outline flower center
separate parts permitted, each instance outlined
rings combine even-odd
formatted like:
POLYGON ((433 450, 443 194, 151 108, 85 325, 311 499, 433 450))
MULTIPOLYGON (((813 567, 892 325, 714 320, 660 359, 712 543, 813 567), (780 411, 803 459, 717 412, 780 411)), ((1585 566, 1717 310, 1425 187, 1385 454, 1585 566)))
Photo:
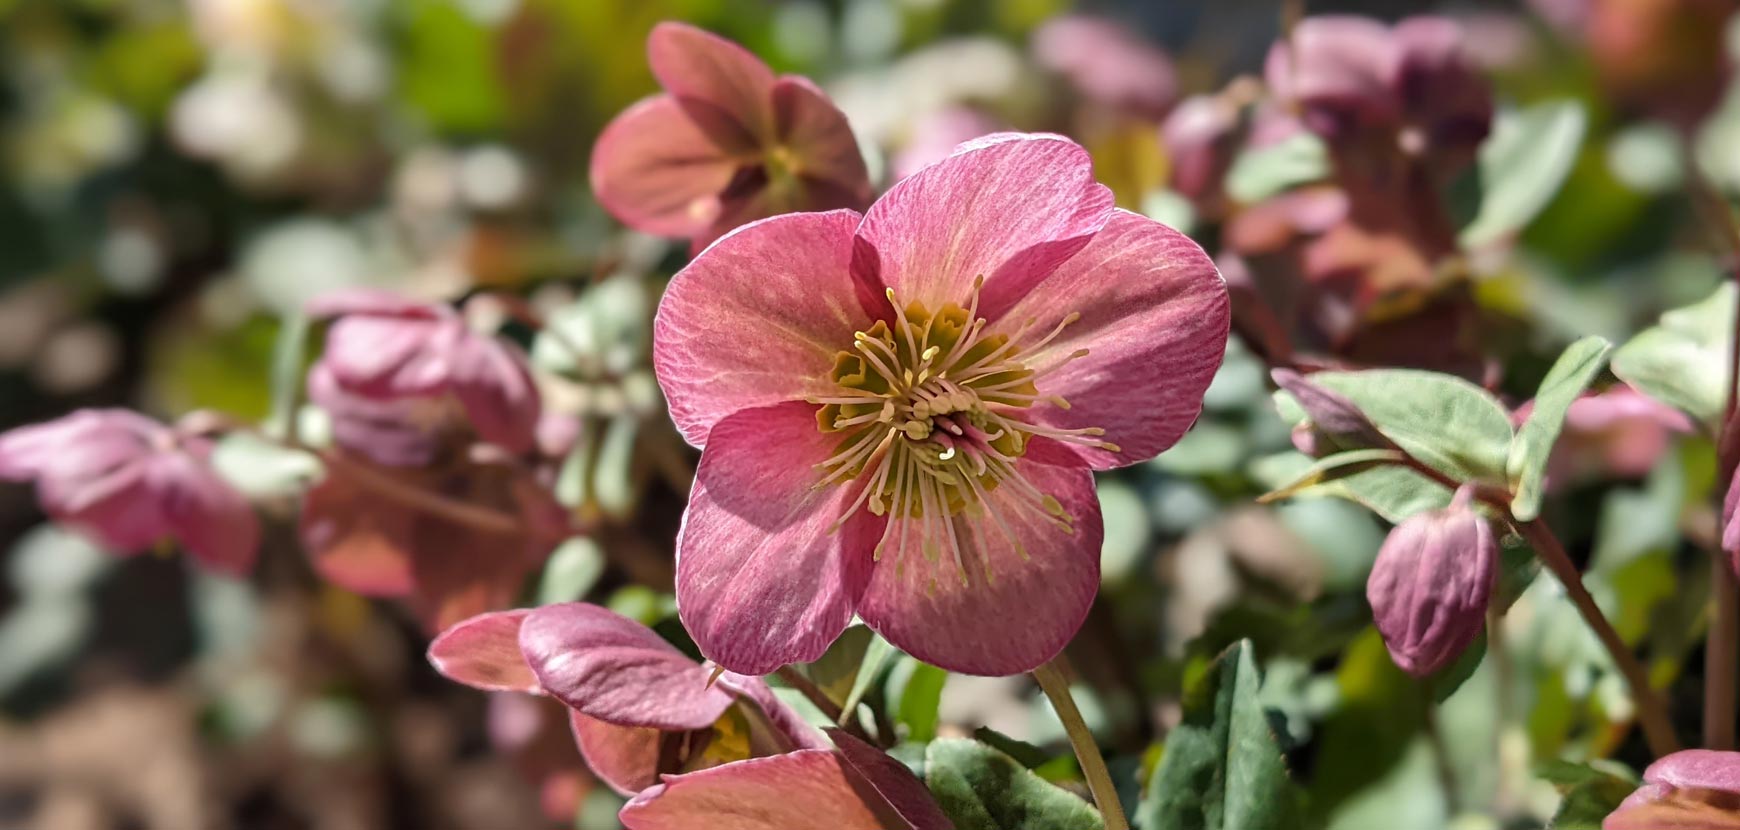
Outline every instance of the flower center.
POLYGON ((1117 447, 1100 439, 1102 428, 1061 429, 1032 422, 1030 409, 1042 402, 1067 410, 1068 401, 1039 389, 1047 376, 1088 352, 1083 349, 1041 366, 1029 362, 1081 315, 1072 312, 1043 336, 1034 336, 1037 320, 1028 320, 1010 333, 987 331, 987 319, 977 316, 982 278, 976 280, 966 307, 951 302, 934 311, 915 301, 902 306, 890 288, 887 295, 894 310, 894 324, 879 320, 866 331, 855 332, 851 351, 838 352, 830 377, 837 387, 835 394, 814 398, 820 431, 841 436, 834 456, 817 466, 825 473, 818 487, 862 479, 866 485, 835 527, 862 508, 891 520, 875 550, 876 561, 892 550, 897 562, 903 561, 911 525, 917 525, 914 542, 927 560, 938 562, 947 548, 964 584, 969 580, 954 517, 961 516, 990 525, 1025 559, 1025 544, 1000 511, 1035 512, 1065 533, 1074 533, 1073 519, 1056 498, 1037 489, 1020 474, 1017 464, 1035 436, 1117 452, 1117 447), (1007 487, 993 510, 990 493, 1007 487))

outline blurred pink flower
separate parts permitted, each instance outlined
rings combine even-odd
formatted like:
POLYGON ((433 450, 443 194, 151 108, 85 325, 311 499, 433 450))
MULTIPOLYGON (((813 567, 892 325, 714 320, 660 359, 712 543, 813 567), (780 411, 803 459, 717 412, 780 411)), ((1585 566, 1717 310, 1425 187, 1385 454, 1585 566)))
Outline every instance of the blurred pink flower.
POLYGON ((542 405, 522 352, 505 342, 471 331, 458 313, 445 306, 415 301, 381 290, 351 289, 317 298, 306 310, 315 317, 334 317, 322 356, 308 372, 309 399, 331 415, 337 445, 389 466, 418 466, 430 463, 458 432, 466 439, 471 434, 519 455, 535 448, 542 405))
POLYGON ((1395 663, 1413 676, 1425 677, 1449 665, 1470 645, 1484 626, 1486 610, 1497 571, 1497 542, 1487 521, 1471 508, 1471 490, 1460 489, 1448 509, 1414 515, 1394 528, 1382 546, 1368 580, 1367 593, 1377 626, 1395 663))
POLYGON ((665 22, 653 28, 647 43, 649 64, 666 93, 635 103, 606 126, 594 148, 590 169, 591 184, 598 201, 623 223, 644 233, 691 239, 694 252, 740 224, 788 212, 863 207, 872 197, 866 166, 846 118, 814 83, 800 76, 778 76, 751 53, 732 42, 686 24, 665 22))
POLYGON ((1177 97, 1177 81, 1172 62, 1165 52, 1114 20, 1086 15, 1065 15, 1047 21, 1033 34, 1032 51, 1041 65, 1063 76, 1085 97, 1143 118, 1158 120, 1166 115, 1177 97))
POLYGON ((713 680, 711 669, 687 657, 647 627, 601 607, 584 603, 564 603, 537 608, 487 613, 459 622, 441 633, 429 646, 429 660, 442 675, 478 689, 548 695, 570 707, 571 726, 583 757, 598 777, 627 796, 656 785, 662 773, 689 771, 736 759, 704 751, 711 740, 743 738, 743 753, 758 755, 828 746, 820 733, 807 725, 758 678, 725 673, 713 680), (753 706, 774 733, 721 736, 714 729, 733 706, 740 703, 753 706))
POLYGON ((137 413, 119 409, 85 409, 46 423, 17 428, 0 434, 0 479, 36 482, 39 505, 54 520, 69 525, 120 554, 139 553, 172 538, 208 570, 233 575, 246 574, 255 563, 260 537, 258 520, 247 500, 210 467, 211 440, 186 430, 173 429, 137 413))
POLYGON ((663 783, 641 793, 622 809, 620 819, 628 830, 687 830, 704 827, 726 830, 790 830, 794 828, 826 828, 832 830, 951 830, 952 826, 920 781, 903 765, 882 752, 837 730, 830 731, 838 750, 808 749, 770 757, 737 762, 698 772, 665 777, 663 783))
POLYGON ((1655 761, 1643 774, 1644 784, 1603 821, 1602 830, 1740 830, 1740 753, 1697 749, 1677 752, 1655 761))
POLYGON ((1183 234, 1114 206, 1083 148, 1059 136, 1002 134, 967 143, 955 154, 899 182, 862 216, 850 211, 790 215, 754 223, 721 239, 672 279, 655 321, 654 367, 680 432, 704 451, 678 543, 678 604, 685 625, 707 657, 734 671, 755 674, 819 657, 855 614, 906 653, 956 672, 993 675, 1025 672, 1053 658, 1078 629, 1097 589, 1102 526, 1091 472, 1147 460, 1173 444, 1196 419, 1204 390, 1223 357, 1229 322, 1227 289, 1208 257, 1183 234))
POLYGON ((923 116, 915 123, 912 133, 892 162, 896 179, 904 178, 933 163, 951 155, 960 144, 1000 130, 992 119, 975 110, 964 107, 950 107, 923 116))
POLYGON ((1169 159, 1171 187, 1187 198, 1203 213, 1219 215, 1224 199, 1223 182, 1230 169, 1244 130, 1239 106, 1227 95, 1196 95, 1184 100, 1175 108, 1162 125, 1161 138, 1169 159))
MULTIPOLYGON (((1648 474, 1671 446, 1675 435, 1692 433, 1695 427, 1685 414, 1623 385, 1617 385, 1606 390, 1586 393, 1575 400, 1569 407, 1559 441, 1555 444, 1549 466, 1549 487, 1601 477, 1637 478, 1648 474)), ((1532 413, 1533 403, 1531 399, 1513 412, 1513 423, 1520 425, 1532 413)))

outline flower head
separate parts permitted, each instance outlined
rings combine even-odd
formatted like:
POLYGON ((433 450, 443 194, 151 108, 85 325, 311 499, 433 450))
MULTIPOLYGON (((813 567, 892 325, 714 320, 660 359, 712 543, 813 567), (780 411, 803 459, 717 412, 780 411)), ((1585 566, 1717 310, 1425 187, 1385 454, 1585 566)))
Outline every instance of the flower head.
POLYGON ((317 299, 307 310, 316 317, 337 317, 328 331, 324 353, 308 373, 308 397, 332 416, 336 443, 385 465, 417 466, 431 462, 454 433, 475 436, 519 455, 534 448, 540 413, 539 395, 520 352, 502 341, 470 331, 461 315, 446 306, 418 302, 376 290, 360 289, 339 292, 317 299))
POLYGON ((1164 51, 1147 42, 1117 21, 1086 15, 1066 15, 1049 20, 1035 32, 1032 45, 1034 55, 1040 64, 1065 77, 1082 94, 1090 99, 1133 115, 1153 120, 1161 119, 1172 106, 1177 94, 1177 80, 1172 61, 1164 51))
POLYGON ((55 520, 77 528, 120 553, 138 553, 168 539, 174 539, 204 567, 224 574, 246 574, 255 562, 260 534, 258 520, 245 498, 209 466, 212 441, 188 429, 171 428, 137 413, 116 409, 84 409, 50 422, 0 432, 0 479, 36 482, 40 506, 55 520))
POLYGON ((1740 827, 1740 753, 1708 750, 1684 750, 1661 758, 1649 766, 1643 775, 1644 783, 1602 822, 1602 830, 1667 830, 1674 828, 1705 830, 1735 830, 1740 827))
POLYGON ((1141 216, 1116 210, 1083 148, 1059 136, 1000 134, 963 145, 957 153, 899 182, 863 216, 849 211, 789 215, 751 224, 719 240, 673 279, 655 320, 654 366, 679 430, 704 452, 678 544, 678 605, 704 655, 733 671, 756 674, 818 657, 855 614, 908 654, 954 671, 982 674, 1022 673, 1055 656, 1079 626, 1097 589, 1101 523, 1091 472, 1148 459, 1177 441, 1200 411, 1202 394, 1223 356, 1229 321, 1226 288, 1207 256, 1185 236, 1141 216))
POLYGON ((576 741, 589 766, 605 783, 630 796, 658 783, 660 774, 691 771, 774 752, 825 746, 823 738, 780 701, 760 679, 724 673, 714 679, 712 669, 690 659, 646 627, 599 606, 582 603, 565 603, 533 609, 486 613, 452 625, 431 643, 428 657, 437 670, 449 678, 480 689, 549 695, 569 707, 576 741))
POLYGON ((1368 580, 1367 593, 1377 626, 1396 664, 1414 676, 1428 676, 1453 662, 1481 631, 1497 568, 1497 544, 1489 524, 1470 507, 1471 493, 1464 487, 1448 509, 1411 516, 1393 529, 1381 548, 1368 580))
POLYGON ((647 39, 649 64, 666 93, 640 101, 613 120, 600 135, 591 160, 591 185, 599 201, 622 222, 645 233, 691 239, 696 252, 732 228, 751 221, 791 211, 860 208, 871 200, 868 172, 846 118, 813 82, 798 76, 776 76, 771 69, 739 45, 686 24, 667 22, 657 25, 647 39))

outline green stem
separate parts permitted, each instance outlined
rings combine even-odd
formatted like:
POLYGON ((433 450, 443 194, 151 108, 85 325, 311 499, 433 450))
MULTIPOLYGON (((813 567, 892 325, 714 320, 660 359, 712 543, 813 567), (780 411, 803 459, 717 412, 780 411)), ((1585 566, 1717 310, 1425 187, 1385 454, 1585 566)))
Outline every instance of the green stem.
POLYGON ((1103 817, 1106 830, 1129 830, 1129 824, 1123 813, 1116 789, 1098 746, 1071 695, 1063 656, 1035 669, 1033 675, 1048 698, 1064 726, 1089 788, 1103 817))

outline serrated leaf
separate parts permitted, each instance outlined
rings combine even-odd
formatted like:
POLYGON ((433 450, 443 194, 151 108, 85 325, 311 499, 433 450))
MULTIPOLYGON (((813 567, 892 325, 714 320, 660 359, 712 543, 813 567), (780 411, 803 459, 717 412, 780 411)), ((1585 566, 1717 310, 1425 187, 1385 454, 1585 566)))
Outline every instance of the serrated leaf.
POLYGON ((1613 347, 1608 340, 1592 336, 1576 341, 1567 348, 1551 368, 1537 390, 1532 411, 1512 442, 1507 461, 1507 473, 1514 489, 1511 510, 1516 519, 1527 522, 1539 516, 1548 461, 1571 405, 1602 370, 1613 347))
POLYGON ((1099 830, 1105 826, 1097 810, 1078 797, 1047 782, 1010 757, 983 743, 964 739, 945 739, 932 742, 926 750, 925 784, 957 830, 1099 830))
POLYGON ((1581 105, 1574 101, 1553 101, 1499 116, 1489 139, 1480 147, 1476 169, 1481 191, 1474 219, 1458 234, 1463 247, 1480 248, 1520 231, 1548 204, 1564 182, 1578 156, 1588 121, 1581 105))
POLYGON ((1398 450, 1368 449, 1342 452, 1319 459, 1301 474, 1288 483, 1257 498, 1258 503, 1269 503, 1294 496, 1318 486, 1335 481, 1381 466, 1401 463, 1405 458, 1398 450))
POLYGON ((1734 329, 1735 289, 1731 282, 1725 282, 1700 302, 1664 313, 1659 324, 1639 333, 1612 354, 1613 373, 1646 395, 1684 411, 1708 425, 1719 421, 1726 401, 1730 338, 1734 329))
POLYGON ((1260 682, 1249 641, 1241 641, 1222 654, 1185 697, 1183 722, 1168 735, 1162 759, 1137 810, 1138 824, 1145 830, 1291 830, 1299 825, 1298 801, 1275 736, 1258 694, 1260 682))
MULTIPOLYGON (((1352 372, 1320 372, 1310 376, 1311 382, 1348 398, 1382 434, 1419 461, 1459 481, 1504 481, 1506 458, 1513 437, 1508 412, 1490 393, 1460 378, 1440 373, 1407 369, 1378 369, 1352 372)), ((1308 420, 1306 413, 1288 392, 1276 392, 1275 400, 1283 419, 1296 424, 1308 420)))
POLYGON ((1324 180, 1330 175, 1330 163, 1327 149, 1320 138, 1308 132, 1301 132, 1271 145, 1241 153, 1233 162, 1226 179, 1226 191, 1232 199, 1243 204, 1256 203, 1295 187, 1324 180))

